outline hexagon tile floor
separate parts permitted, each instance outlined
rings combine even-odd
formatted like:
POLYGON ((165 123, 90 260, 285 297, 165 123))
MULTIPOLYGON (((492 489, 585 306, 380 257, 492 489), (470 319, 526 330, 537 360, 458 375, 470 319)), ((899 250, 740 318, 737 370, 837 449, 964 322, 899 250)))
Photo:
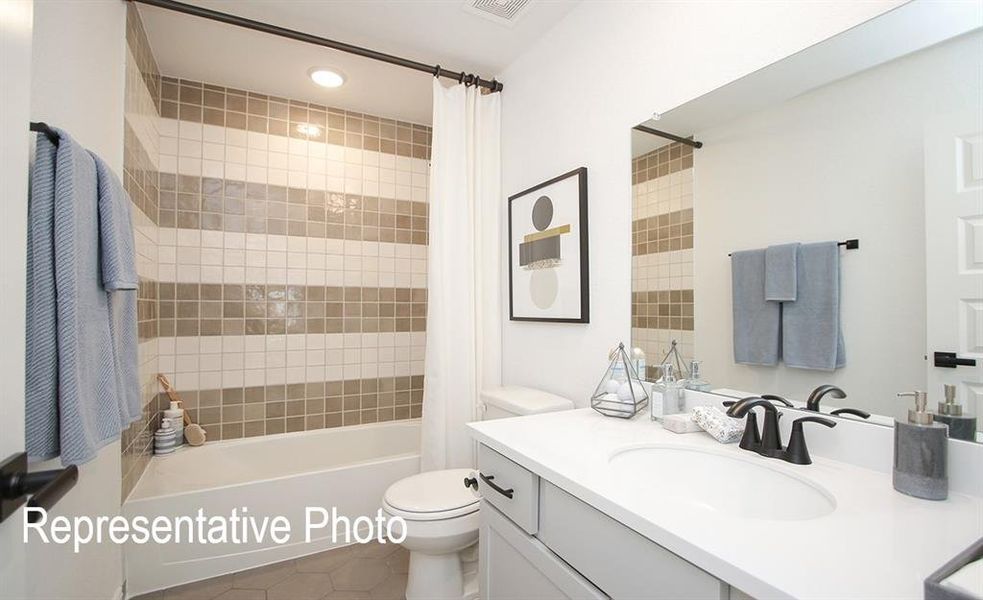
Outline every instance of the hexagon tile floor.
POLYGON ((406 585, 409 553, 399 545, 374 543, 357 544, 229 575, 209 579, 139 596, 132 600, 350 600, 366 599, 375 600, 403 600, 406 585))

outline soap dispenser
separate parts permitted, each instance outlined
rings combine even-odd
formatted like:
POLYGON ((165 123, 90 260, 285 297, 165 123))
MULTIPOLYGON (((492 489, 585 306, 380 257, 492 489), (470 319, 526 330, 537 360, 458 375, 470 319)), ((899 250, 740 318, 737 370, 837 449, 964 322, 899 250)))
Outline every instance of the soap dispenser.
POLYGON ((944 394, 945 402, 938 402, 938 414, 935 415, 934 419, 947 425, 949 429, 949 437, 955 439, 975 441, 976 429, 976 418, 963 414, 963 406, 956 401, 957 386, 950 384, 944 384, 944 394))
POLYGON ((944 424, 935 422, 932 413, 927 411, 927 393, 923 391, 898 393, 898 397, 915 397, 915 407, 907 411, 907 421, 895 420, 894 443, 893 485, 896 490, 908 495, 929 500, 945 500, 948 494, 947 453, 948 427, 944 424))

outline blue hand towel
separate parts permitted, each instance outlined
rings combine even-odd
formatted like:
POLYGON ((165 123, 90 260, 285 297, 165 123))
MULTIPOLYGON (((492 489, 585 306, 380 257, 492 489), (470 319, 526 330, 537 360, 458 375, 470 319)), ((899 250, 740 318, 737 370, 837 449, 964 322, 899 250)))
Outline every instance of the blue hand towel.
POLYGON ((840 257, 837 242, 832 241, 799 245, 797 261, 797 298, 795 302, 782 303, 783 361, 790 367, 831 371, 844 366, 846 361, 840 318, 840 257))
POLYGON ((120 397, 121 423, 125 426, 141 417, 142 413, 139 384, 137 295, 139 280, 136 268, 136 254, 130 207, 132 202, 115 173, 100 157, 90 152, 96 167, 98 190, 99 222, 99 252, 101 260, 101 277, 103 286, 109 295, 110 331, 113 343, 114 365, 120 397))
POLYGON ((111 291, 104 286, 104 276, 129 288, 129 277, 136 277, 127 264, 126 243, 132 248, 132 231, 118 212, 110 216, 110 204, 103 205, 99 193, 100 183, 97 165, 90 154, 63 131, 58 131, 60 143, 57 147, 42 135, 38 136, 29 207, 27 296, 28 300, 26 355, 26 446, 31 461, 48 459, 60 455, 62 464, 80 464, 92 459, 101 447, 117 438, 124 427, 141 415, 131 407, 139 405, 139 388, 129 390, 136 382, 136 333, 135 289, 111 291), (108 249, 102 235, 111 236, 114 229, 119 236, 129 235, 129 240, 119 239, 108 249), (123 294, 133 295, 132 313, 123 294))
POLYGON ((786 244, 769 246, 765 252, 765 299, 769 301, 784 302, 795 301, 797 296, 796 275, 798 242, 786 244))
POLYGON ((732 267, 733 345, 735 362, 739 364, 766 366, 775 366, 780 359, 781 313, 781 303, 765 301, 765 249, 754 250, 733 252, 731 257, 732 267))

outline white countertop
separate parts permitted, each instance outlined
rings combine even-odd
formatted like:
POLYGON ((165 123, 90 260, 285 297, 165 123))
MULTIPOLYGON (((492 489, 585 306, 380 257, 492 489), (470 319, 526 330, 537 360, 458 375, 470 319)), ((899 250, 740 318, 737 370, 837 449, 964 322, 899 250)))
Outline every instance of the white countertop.
MULTIPOLYGON (((664 430, 642 413, 631 420, 604 417, 589 408, 578 410, 468 424, 473 437, 704 570, 760 600, 767 598, 835 599, 846 598, 923 598, 923 579, 983 535, 983 499, 953 492, 946 501, 936 502, 911 498, 892 489, 891 475, 813 456, 813 465, 796 466, 741 450, 735 444, 721 445, 704 433, 677 434, 664 430), (697 504, 674 505, 671 511, 642 500, 623 479, 612 475, 608 462, 615 451, 628 445, 669 444, 734 453, 806 480, 828 491, 837 501, 833 513, 810 520, 786 521, 731 517, 697 504)), ((826 431, 818 427, 806 432, 807 440, 826 431)))

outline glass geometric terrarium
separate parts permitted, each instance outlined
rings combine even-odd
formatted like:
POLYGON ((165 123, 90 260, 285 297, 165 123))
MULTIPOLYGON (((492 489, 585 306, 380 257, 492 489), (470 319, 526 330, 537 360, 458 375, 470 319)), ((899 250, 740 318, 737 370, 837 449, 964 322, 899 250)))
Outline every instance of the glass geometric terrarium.
POLYGON ((644 388, 633 362, 628 356, 623 343, 619 343, 618 347, 614 352, 609 365, 602 379, 596 388, 591 398, 591 407, 602 415, 623 418, 631 418, 649 404, 649 397, 644 388))

